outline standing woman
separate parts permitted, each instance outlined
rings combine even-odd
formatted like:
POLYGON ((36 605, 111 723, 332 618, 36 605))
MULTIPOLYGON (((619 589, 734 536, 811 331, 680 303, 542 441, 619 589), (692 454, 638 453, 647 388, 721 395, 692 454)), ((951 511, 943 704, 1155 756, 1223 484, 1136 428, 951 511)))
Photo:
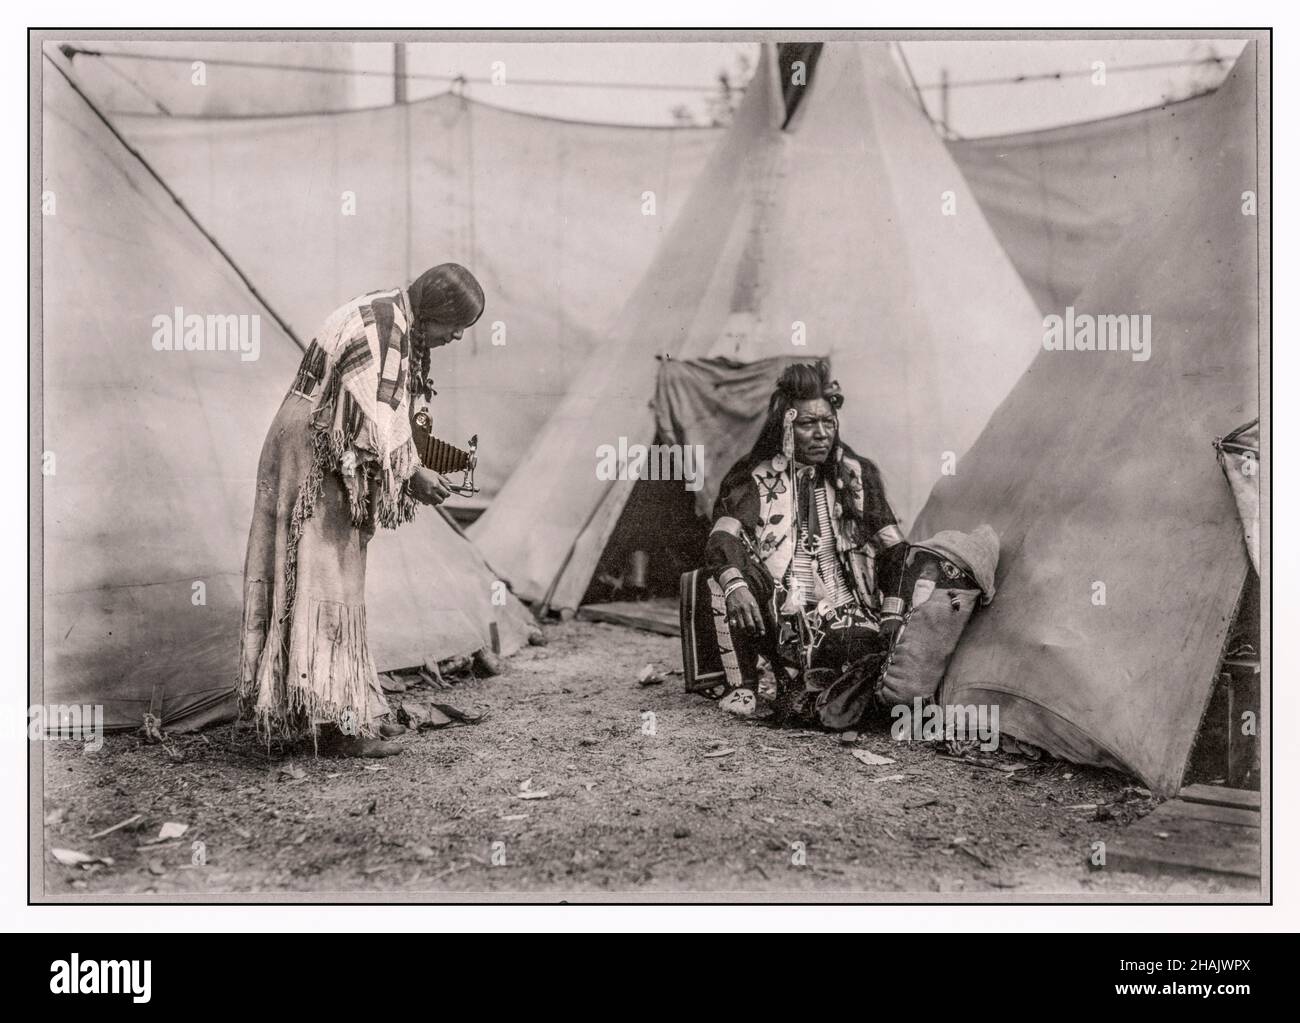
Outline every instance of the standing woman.
POLYGON ((252 719, 263 738, 323 737, 327 748, 346 756, 390 756, 401 748, 382 739, 403 729, 381 719, 389 712, 368 647, 364 594, 367 545, 379 524, 392 529, 414 517, 416 503, 439 505, 451 493, 442 477, 420 465, 410 426, 417 399, 430 400, 429 359, 431 350, 458 339, 482 315, 485 294, 471 272, 449 262, 425 271, 408 288, 368 293, 335 310, 305 352, 293 384, 271 426, 262 450, 244 574, 244 609, 238 690, 240 718, 252 719))

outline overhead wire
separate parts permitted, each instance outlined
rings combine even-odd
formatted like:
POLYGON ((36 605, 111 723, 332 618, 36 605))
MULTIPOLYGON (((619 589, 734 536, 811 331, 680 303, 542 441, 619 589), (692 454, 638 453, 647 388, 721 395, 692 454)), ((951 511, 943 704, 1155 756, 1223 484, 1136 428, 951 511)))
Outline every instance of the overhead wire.
MULTIPOLYGON (((461 74, 437 74, 407 71, 400 74, 392 70, 336 67, 219 58, 137 53, 128 51, 104 51, 69 45, 64 45, 61 50, 70 57, 80 55, 154 62, 189 63, 200 61, 207 65, 249 69, 388 78, 400 77, 409 81, 434 81, 447 84, 496 84, 497 80, 490 76, 477 76, 461 74)), ((521 78, 509 77, 509 84, 536 87, 589 88, 711 93, 717 89, 716 83, 698 85, 661 82, 629 82, 539 78, 521 78)))
POLYGON ((148 101, 154 105, 163 115, 170 116, 172 112, 159 100, 143 88, 136 79, 128 75, 118 67, 115 62, 105 57, 102 62, 108 70, 123 80, 148 101))
MULTIPOLYGON (((113 50, 98 50, 66 44, 60 48, 70 57, 79 55, 151 62, 192 63, 199 61, 209 65, 235 67, 246 69, 404 79, 418 81, 434 81, 450 85, 479 84, 496 84, 494 77, 459 74, 442 74, 408 71, 400 73, 384 69, 346 68, 268 61, 254 61, 229 58, 152 54, 113 50)), ((511 78, 509 84, 536 87, 587 88, 711 93, 717 90, 716 83, 687 84, 662 82, 633 82, 542 78, 511 78)), ((962 88, 1017 84, 1092 76, 1093 69, 1055 71, 949 81, 946 88, 962 88)), ((1214 64, 1220 66, 1232 63, 1231 57, 1216 56, 1107 67, 1107 74, 1131 73, 1214 64)), ((897 48, 909 78, 918 92, 945 88, 945 83, 917 83, 900 44, 897 48)), ((742 92, 745 86, 732 86, 742 92)))
MULTIPOLYGON (((452 93, 461 95, 467 85, 499 85, 494 77, 360 68, 345 68, 283 62, 143 53, 121 50, 103 50, 69 44, 59 47, 70 59, 79 55, 102 59, 109 69, 127 81, 164 115, 172 116, 172 112, 113 64, 117 60, 194 64, 197 60, 211 65, 247 69, 394 79, 443 83, 452 93)), ((1092 76, 1094 69, 1063 70, 919 84, 901 43, 895 42, 893 46, 921 109, 932 123, 948 137, 956 134, 931 113, 924 97, 924 92, 1059 81, 1092 76)), ((697 85, 659 82, 626 82, 541 78, 511 78, 507 82, 516 86, 661 91, 708 94, 716 91, 717 84, 697 85)), ((1107 66, 1106 74, 1138 73, 1177 68, 1231 64, 1231 57, 1212 55, 1202 58, 1147 62, 1139 64, 1107 66)), ((732 86, 732 91, 743 94, 746 86, 732 86)))

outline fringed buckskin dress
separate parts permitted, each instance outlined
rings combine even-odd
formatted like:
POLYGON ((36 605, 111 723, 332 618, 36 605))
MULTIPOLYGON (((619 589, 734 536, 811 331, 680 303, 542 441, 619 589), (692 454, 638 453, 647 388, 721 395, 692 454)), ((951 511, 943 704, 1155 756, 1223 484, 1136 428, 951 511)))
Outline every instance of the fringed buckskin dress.
POLYGON ((413 518, 415 503, 408 484, 419 463, 411 432, 411 309, 405 289, 369 293, 334 311, 307 350, 262 448, 244 574, 244 606, 238 688, 240 717, 252 719, 263 737, 296 738, 331 723, 350 735, 370 736, 387 708, 367 643, 367 622, 364 598, 367 545, 378 525, 392 528, 413 518))

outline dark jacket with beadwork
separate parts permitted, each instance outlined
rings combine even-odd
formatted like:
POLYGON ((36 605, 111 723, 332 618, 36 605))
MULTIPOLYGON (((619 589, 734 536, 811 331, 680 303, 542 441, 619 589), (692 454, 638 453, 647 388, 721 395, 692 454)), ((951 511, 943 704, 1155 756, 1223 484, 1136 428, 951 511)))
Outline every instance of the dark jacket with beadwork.
MULTIPOLYGON (((787 592, 795 542, 794 477, 783 456, 779 455, 755 463, 746 457, 734 466, 724 479, 713 513, 713 528, 706 545, 706 566, 721 588, 740 578, 761 584, 760 603, 780 608, 787 592)), ((888 552, 905 547, 898 520, 888 502, 878 466, 838 443, 829 460, 815 473, 816 485, 826 488, 838 558, 861 606, 885 617, 901 615, 896 598, 882 599, 880 572, 892 573, 895 558, 885 557, 882 566, 876 563, 888 552)))

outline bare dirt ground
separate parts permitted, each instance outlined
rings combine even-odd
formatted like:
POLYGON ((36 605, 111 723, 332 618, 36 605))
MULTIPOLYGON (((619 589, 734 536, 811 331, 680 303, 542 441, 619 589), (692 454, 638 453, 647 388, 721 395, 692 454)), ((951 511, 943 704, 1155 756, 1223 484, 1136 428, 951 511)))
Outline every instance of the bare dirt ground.
POLYGON ((981 767, 944 758, 943 744, 893 741, 886 719, 848 746, 832 734, 776 728, 727 715, 703 698, 682 693, 680 674, 645 688, 636 679, 648 663, 665 673, 681 666, 678 640, 615 626, 574 621, 546 628, 549 646, 527 648, 505 662, 502 676, 460 682, 433 699, 488 713, 483 723, 407 734, 404 755, 381 761, 316 758, 310 744, 267 750, 248 729, 223 726, 198 734, 168 736, 165 747, 132 735, 110 735, 97 753, 71 742, 45 743, 45 888, 47 895, 164 899, 191 892, 207 898, 320 896, 382 900, 388 896, 426 901, 519 895, 527 900, 764 898, 979 897, 1000 901, 1057 894, 1075 901, 1164 895, 1192 901, 1225 894, 1249 899, 1258 889, 1225 881, 1145 877, 1087 865, 1092 842, 1109 839, 1156 804, 1129 779, 1113 772, 999 754, 977 755, 981 767), (57 847, 113 861, 65 866, 51 853, 57 847), (863 748, 896 761, 867 767, 851 754, 863 748), (187 825, 182 837, 154 843, 167 822, 187 825), (137 815, 140 820, 97 839, 91 835, 137 815))

